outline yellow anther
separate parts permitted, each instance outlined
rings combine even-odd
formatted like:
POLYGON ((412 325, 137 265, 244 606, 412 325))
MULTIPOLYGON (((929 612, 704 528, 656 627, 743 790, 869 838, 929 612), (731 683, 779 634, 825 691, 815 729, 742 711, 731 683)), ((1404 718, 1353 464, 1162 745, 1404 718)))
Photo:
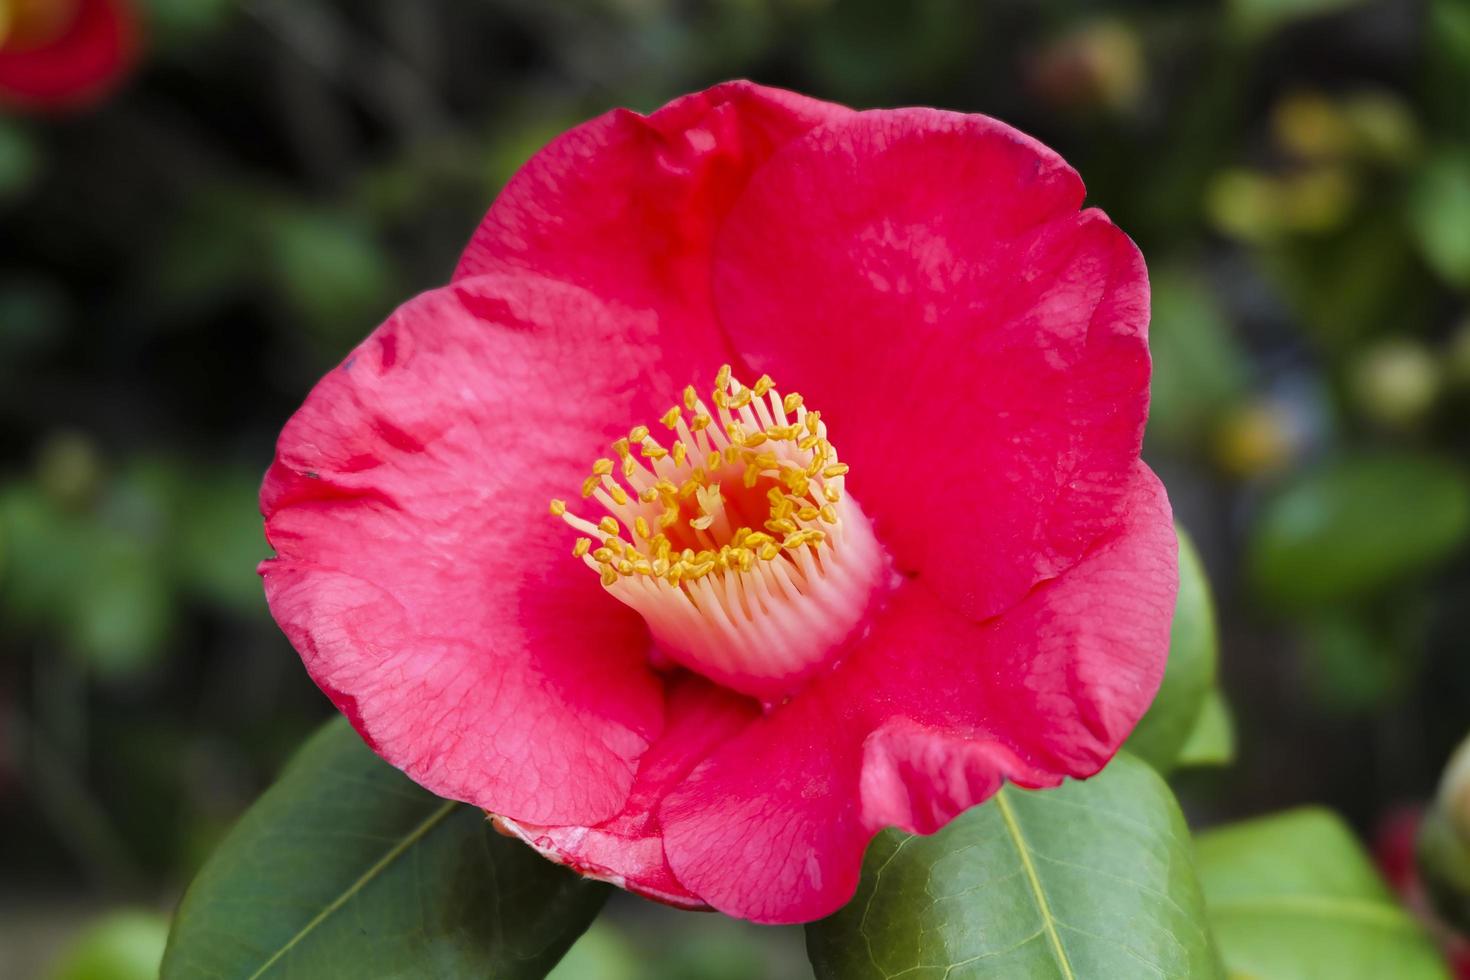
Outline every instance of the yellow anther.
POLYGON ((758 480, 760 472, 760 467, 752 462, 746 465, 742 480, 743 484, 746 488, 753 488, 756 484, 758 480))
POLYGON ((738 422, 730 422, 725 427, 725 432, 732 443, 739 445, 743 443, 744 439, 744 429, 738 422))
POLYGON ((734 463, 740 459, 740 449, 742 448, 737 445, 732 445, 727 447, 724 453, 725 460, 730 463, 734 463))
POLYGON ((599 530, 609 535, 616 535, 620 534, 620 526, 616 519, 609 515, 603 517, 598 525, 599 530))
POLYGON ((760 552, 760 557, 764 560, 769 561, 773 560, 780 555, 781 550, 781 545, 773 540, 763 545, 760 552))
POLYGON ((847 474, 851 468, 847 464, 839 463, 825 467, 822 471, 822 476, 829 479, 847 474))
POLYGON ((701 485, 697 477, 685 481, 678 489, 677 496, 681 499, 686 499, 697 492, 701 485))
POLYGON ((626 438, 620 438, 614 442, 611 446, 620 459, 626 459, 630 453, 630 441, 626 438))
POLYGON ((689 427, 692 432, 698 432, 708 427, 713 421, 712 417, 706 414, 701 413, 694 416, 689 423, 689 427))
POLYGON ((605 546, 596 549, 592 552, 592 556, 597 562, 606 564, 611 561, 616 557, 616 553, 610 548, 605 546))
POLYGON ((767 498, 769 503, 774 507, 779 506, 785 498, 785 496, 779 487, 772 487, 767 492, 767 498))
POLYGON ((630 576, 635 573, 635 567, 632 561, 625 559, 617 563, 617 570, 621 575, 630 576))
POLYGON ((683 466, 687 457, 687 446, 681 441, 674 441, 672 448, 672 457, 675 465, 681 467, 683 466))
POLYGON ((618 579, 618 575, 610 563, 603 566, 601 574, 601 581, 604 587, 609 587, 615 584, 618 579))
POLYGON ((593 463, 592 473, 599 476, 612 474, 614 467, 614 461, 607 458, 599 458, 593 463))
POLYGON ((730 404, 732 408, 739 409, 748 406, 751 402, 753 397, 752 390, 748 388, 742 388, 731 400, 730 404))
POLYGON ((581 495, 584 499, 591 497, 594 491, 601 484, 601 478, 594 474, 586 479, 582 487, 581 495))
POLYGON ((712 393, 712 400, 718 408, 728 408, 730 403, 728 394, 723 389, 715 389, 712 393))
POLYGON ((798 530, 795 524, 789 520, 778 518, 774 518, 764 522, 764 527, 771 532, 786 535, 796 532, 798 530))
POLYGON ((550 502, 549 510, 551 515, 559 517, 564 515, 567 510, 567 506, 564 500, 553 498, 550 502))
POLYGON ((721 453, 717 450, 713 450, 709 454, 705 462, 705 468, 712 472, 720 468, 723 464, 723 458, 721 453))
POLYGON ((798 392, 791 392, 784 396, 782 404, 784 412, 789 413, 794 412, 803 405, 803 398, 798 392))
POLYGON ((684 389, 683 396, 683 402, 686 409, 690 412, 695 412, 698 401, 698 397, 697 392, 693 385, 689 385, 684 389))
POLYGON ((616 504, 620 506, 624 506, 628 504, 630 498, 624 489, 621 486, 615 485, 609 491, 610 495, 616 504))
POLYGON ((689 521, 690 526, 699 530, 706 530, 713 524, 714 516, 707 514, 689 521))
POLYGON ((757 431, 744 438, 743 443, 746 448, 755 448, 767 442, 768 438, 766 432, 757 431))
POLYGON ((646 435, 641 442, 641 453, 645 458, 658 459, 668 456, 667 450, 663 449, 655 439, 646 435))
POLYGON ((750 532, 743 540, 743 545, 753 548, 773 542, 774 538, 770 535, 764 532, 750 532))
POLYGON ((573 557, 580 558, 587 554, 591 548, 592 542, 589 538, 579 538, 574 545, 572 552, 573 557))
POLYGON ((804 451, 811 451, 820 441, 820 437, 816 435, 809 435, 798 442, 798 448, 804 451))
POLYGON ((805 426, 808 432, 812 434, 819 434, 820 412, 813 411, 806 414, 805 426))
POLYGON ((830 503, 822 507, 819 512, 822 520, 829 524, 836 524, 838 520, 835 508, 830 503))
POLYGON ((672 497, 678 493, 679 489, 674 483, 666 478, 660 480, 654 485, 654 489, 661 495, 665 497, 672 497))
POLYGON ((808 491, 808 475, 801 469, 783 469, 782 474, 782 480, 795 496, 805 496, 808 491))
POLYGON ((623 459, 622 471, 625 478, 631 478, 637 467, 636 459, 630 454, 623 459))
POLYGON ((651 532, 647 520, 641 515, 635 516, 634 527, 635 533, 642 539, 647 540, 651 538, 651 532))
POLYGON ((682 415, 681 410, 679 406, 673 406, 662 416, 660 420, 667 428, 671 429, 675 428, 682 415))
POLYGON ((654 572, 652 564, 645 560, 634 562, 634 571, 639 574, 647 576, 651 576, 654 572))
POLYGON ((650 432, 649 428, 645 425, 637 425, 629 433, 628 438, 631 443, 640 443, 649 436, 650 432))
POLYGON ((652 572, 655 576, 662 577, 666 576, 670 570, 670 564, 666 559, 660 558, 654 560, 651 566, 652 572))
POLYGON ((752 389, 755 396, 761 397, 768 393, 773 386, 774 388, 774 382, 768 374, 764 374, 753 384, 752 389))
POLYGON ((652 503, 658 498, 658 492, 654 486, 646 487, 639 491, 639 499, 645 503, 652 503))
POLYGON ((715 383, 716 390, 724 390, 728 388, 731 379, 732 371, 731 365, 727 363, 722 365, 717 373, 715 383))
POLYGON ((797 512, 797 516, 799 520, 806 521, 811 521, 816 519, 820 514, 820 510, 812 506, 801 507, 797 512))
POLYGON ((830 503, 834 504, 840 501, 841 497, 840 491, 834 486, 824 486, 822 492, 825 499, 830 503))

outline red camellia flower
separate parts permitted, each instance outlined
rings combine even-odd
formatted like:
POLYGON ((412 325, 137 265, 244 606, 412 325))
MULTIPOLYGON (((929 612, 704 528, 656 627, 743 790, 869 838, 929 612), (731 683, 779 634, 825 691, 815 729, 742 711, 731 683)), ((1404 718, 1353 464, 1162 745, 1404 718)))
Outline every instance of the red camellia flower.
POLYGON ((854 893, 865 844, 883 826, 931 833, 1003 784, 1042 788, 1099 771, 1151 702, 1165 664, 1176 585, 1176 543, 1162 486, 1138 458, 1149 389, 1147 273, 1136 247, 1098 210, 1080 211, 1082 181, 1054 152, 991 118, 923 109, 859 112, 745 82, 680 98, 649 117, 617 110, 562 135, 519 171, 477 229, 451 284, 409 301, 317 386, 284 430, 261 496, 275 558, 261 565, 271 609, 316 681, 380 755, 436 794, 478 805, 550 858, 662 901, 769 922, 807 921, 834 911, 854 893))
POLYGON ((39 110, 68 109, 92 103, 110 91, 132 65, 137 49, 137 25, 132 8, 123 0, 0 0, 0 105, 39 110))

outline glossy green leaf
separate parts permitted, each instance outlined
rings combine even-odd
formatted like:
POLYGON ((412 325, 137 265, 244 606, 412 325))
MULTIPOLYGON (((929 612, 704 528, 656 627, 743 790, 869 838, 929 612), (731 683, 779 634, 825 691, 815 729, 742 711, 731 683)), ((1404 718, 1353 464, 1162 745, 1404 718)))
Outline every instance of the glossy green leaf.
POLYGON ((1208 693, 1197 717, 1194 726, 1175 760, 1176 766, 1181 767, 1227 765, 1235 759, 1235 737, 1234 726, 1229 707, 1222 693, 1216 688, 1208 693))
POLYGON ((1217 669, 1217 641, 1215 617, 1207 575, 1192 542, 1184 531, 1176 528, 1179 542, 1179 564, 1180 584, 1172 626, 1168 664, 1158 694, 1127 743, 1127 748, 1161 772, 1167 772, 1175 765, 1179 754, 1195 727, 1208 695, 1215 688, 1217 669))
POLYGON ((1447 282, 1458 287, 1470 288, 1470 150, 1441 152, 1427 162, 1415 181, 1408 199, 1408 218, 1423 256, 1437 274, 1447 282))
POLYGON ((308 977, 318 980, 388 976, 542 978, 596 915, 608 889, 547 862, 521 843, 494 833, 479 810, 433 797, 376 757, 340 718, 314 736, 220 846, 186 893, 176 916, 163 965, 162 979, 308 977))
POLYGON ((1258 594, 1281 606, 1308 606, 1356 597, 1428 568, 1460 547, 1470 531, 1470 484, 1460 466, 1428 455, 1382 454, 1345 459, 1304 473, 1269 502, 1259 516, 1250 541, 1249 570, 1258 594))
POLYGON ((1335 13, 1365 2, 1365 0, 1231 0, 1229 7, 1232 18, 1242 31, 1251 35, 1265 34, 1287 26, 1296 21, 1335 13))
POLYGON ((1143 762, 1122 754, 1099 776, 1046 791, 1001 790, 993 800, 959 817, 939 833, 926 837, 884 832, 870 845, 858 894, 841 912, 808 927, 808 948, 818 980, 944 980, 1143 977, 1198 978, 1218 977, 1217 960, 1204 922, 1202 898, 1192 863, 1188 831, 1166 783, 1143 762))
POLYGON ((167 919, 152 910, 128 909, 108 913, 90 925, 75 939, 49 975, 49 980, 156 980, 168 930, 167 919))
POLYGON ((1211 924, 1229 975, 1267 980, 1306 980, 1311 977, 1338 980, 1429 980, 1448 976, 1438 951, 1417 921, 1396 901, 1349 830, 1336 816, 1324 810, 1304 809, 1246 822, 1198 836, 1197 859, 1211 924))
POLYGON ((1440 917, 1454 928, 1463 933, 1470 929, 1470 736, 1458 748, 1445 768, 1435 802, 1425 815, 1419 830, 1416 856, 1421 879, 1440 917))

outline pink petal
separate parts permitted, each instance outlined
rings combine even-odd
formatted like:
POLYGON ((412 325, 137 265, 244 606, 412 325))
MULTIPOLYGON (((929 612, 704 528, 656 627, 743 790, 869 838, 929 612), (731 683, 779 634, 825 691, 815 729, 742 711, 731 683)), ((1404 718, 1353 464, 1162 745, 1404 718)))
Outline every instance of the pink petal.
POLYGON ((848 484, 903 571, 919 574, 936 593, 975 619, 993 615, 1076 562, 1114 522, 1139 448, 1148 405, 1147 279, 1137 248, 1098 211, 1076 212, 1084 191, 1078 177, 1059 157, 1031 139, 987 117, 915 109, 862 113, 813 131, 783 148, 754 178, 728 219, 716 250, 716 302, 722 321, 753 372, 768 371, 782 387, 797 388, 828 422, 835 446, 852 468, 848 484))
POLYGON ((646 664, 647 636, 641 620, 603 592, 595 575, 569 555, 573 537, 546 512, 551 496, 575 496, 598 449, 651 410, 640 366, 659 341, 653 317, 617 309, 576 288, 526 277, 480 277, 424 294, 404 306, 317 386, 284 430, 260 497, 269 539, 280 556, 261 565, 271 609, 318 683, 383 757, 437 794, 536 823, 596 823, 622 809, 644 751, 662 727, 662 684, 646 664))
POLYGON ((1063 576, 1038 587, 993 622, 977 623, 960 616, 919 581, 901 586, 866 638, 832 672, 722 746, 666 799, 661 814, 669 863, 683 885, 725 913, 767 922, 805 921, 829 914, 850 898, 856 886, 863 850, 874 832, 891 823, 913 832, 931 832, 968 807, 983 801, 1007 778, 1025 786, 1055 785, 1064 776, 1086 777, 1107 763, 1147 707, 1162 677, 1177 581, 1176 544, 1164 491, 1152 473, 1137 463, 1118 526, 1063 576))
POLYGON ((736 360, 714 319, 710 303, 711 244, 730 207, 756 170, 782 145, 819 124, 853 114, 850 109, 738 80, 678 99, 646 117, 624 109, 613 110, 562 135, 533 157, 506 186, 472 237, 455 278, 491 271, 529 271, 587 288, 599 296, 632 309, 657 311, 664 328, 664 344, 655 357, 679 381, 661 394, 671 403, 687 383, 707 384, 721 363, 736 360))
POLYGON ((642 759, 628 802, 620 814, 594 827, 548 827, 504 821, 508 828, 554 861, 665 903, 688 908, 706 908, 702 900, 677 881, 665 859, 657 808, 666 794, 686 778, 692 768, 759 714, 756 703, 682 671, 670 681, 664 731, 642 759))

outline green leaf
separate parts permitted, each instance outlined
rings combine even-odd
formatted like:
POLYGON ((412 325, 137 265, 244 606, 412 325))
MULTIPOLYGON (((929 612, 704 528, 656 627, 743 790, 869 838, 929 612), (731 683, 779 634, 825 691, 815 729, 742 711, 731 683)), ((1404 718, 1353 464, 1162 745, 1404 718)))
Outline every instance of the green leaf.
POLYGON ((1259 595, 1284 607, 1312 606, 1357 597, 1426 569, 1459 548, 1470 531, 1470 485, 1460 467, 1429 455, 1383 454, 1345 459, 1304 473, 1267 503, 1252 532, 1248 568, 1259 595))
POLYGON ((1365 0, 1231 0, 1229 7, 1232 19, 1242 32, 1251 36, 1263 35, 1287 26, 1295 21, 1335 13, 1365 2, 1365 0))
POLYGON ((1176 526, 1179 543, 1179 564, 1180 584, 1171 631, 1171 642, 1165 675, 1154 701, 1131 735, 1126 747, 1161 772, 1168 772, 1175 764, 1180 751, 1196 726, 1207 697, 1215 687, 1217 670, 1217 641, 1214 611, 1207 576, 1197 552, 1187 534, 1176 526))
POLYGON ((1439 916, 1453 928, 1463 933, 1470 929, 1470 737, 1466 737, 1446 765, 1434 804, 1424 816, 1418 834, 1416 854, 1420 876, 1439 916))
POLYGON ((991 801, 963 815, 928 838, 885 831, 870 845, 857 895, 842 911, 808 927, 808 949, 818 980, 951 980, 1163 976, 1174 978, 1218 976, 1216 957, 1205 925, 1201 893, 1193 869, 1187 828, 1166 783, 1143 762, 1121 754, 1104 772, 1084 782, 1070 781, 1055 790, 1025 791, 1006 786, 991 801))
POLYGON ((1449 284, 1462 288, 1470 288, 1470 150, 1443 151, 1428 161, 1415 180, 1407 201, 1409 221, 1420 249, 1432 269, 1449 284))
POLYGON ((70 946, 62 959, 49 975, 50 980, 153 980, 157 978, 169 925, 164 917, 152 911, 131 909, 110 912, 89 926, 70 946))
POLYGON ((340 717, 315 734, 221 845, 185 894, 175 919, 163 965, 162 979, 309 977, 318 980, 388 976, 542 978, 596 915, 608 889, 547 862, 520 842, 496 834, 478 809, 433 797, 376 757, 340 717))
POLYGON ((1266 980, 1292 980, 1329 977, 1335 980, 1419 980, 1448 977, 1440 955, 1417 921, 1397 903, 1346 826, 1329 811, 1305 809, 1249 821, 1198 836, 1197 859, 1210 920, 1229 974, 1266 980))
POLYGON ((1176 766, 1181 767, 1229 765, 1234 759, 1235 751, 1234 725, 1228 705, 1220 691, 1216 689, 1209 692, 1195 721, 1194 727, 1175 760, 1176 766))
POLYGON ((18 197, 26 191, 41 169, 41 155, 31 135, 14 123, 0 117, 0 201, 18 197))

